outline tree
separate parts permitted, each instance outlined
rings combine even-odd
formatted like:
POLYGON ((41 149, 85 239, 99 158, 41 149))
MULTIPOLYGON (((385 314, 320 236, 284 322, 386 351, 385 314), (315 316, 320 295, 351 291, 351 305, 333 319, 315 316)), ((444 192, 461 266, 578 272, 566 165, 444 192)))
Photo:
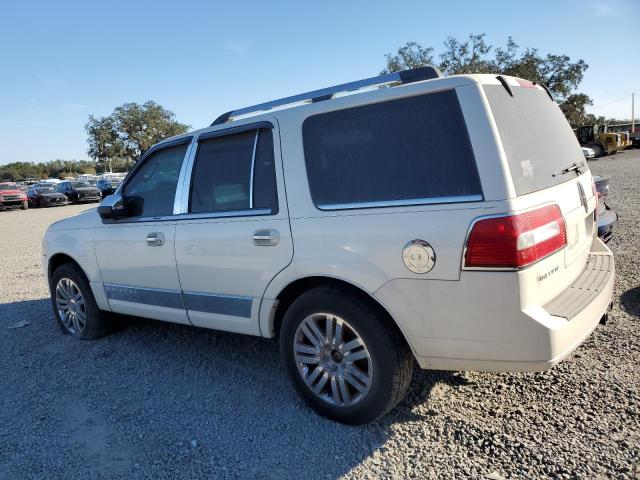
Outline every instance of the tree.
POLYGON ((576 126, 584 121, 586 116, 585 108, 593 103, 587 95, 573 93, 578 87, 588 66, 583 60, 573 61, 566 55, 549 54, 542 56, 537 49, 527 48, 522 50, 510 36, 505 46, 495 47, 486 43, 484 34, 471 34, 463 41, 448 36, 444 43, 444 49, 435 60, 433 47, 423 46, 416 42, 410 42, 399 48, 396 54, 386 54, 386 67, 384 73, 430 65, 435 66, 448 75, 467 73, 491 73, 508 75, 523 78, 547 86, 572 125, 576 126))
POLYGON ((98 162, 99 169, 106 169, 107 165, 114 162, 128 164, 134 162, 148 149, 154 144, 163 139, 172 136, 184 133, 191 127, 175 120, 175 114, 152 101, 148 101, 142 105, 135 103, 127 103, 115 108, 111 115, 104 117, 97 118, 91 115, 85 127, 88 137, 89 148, 88 152, 89 156, 98 162))

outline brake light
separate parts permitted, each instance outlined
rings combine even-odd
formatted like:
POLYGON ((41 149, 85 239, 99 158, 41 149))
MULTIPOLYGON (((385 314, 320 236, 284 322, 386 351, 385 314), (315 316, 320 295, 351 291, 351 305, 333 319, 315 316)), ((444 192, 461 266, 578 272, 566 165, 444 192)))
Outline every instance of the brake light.
POLYGON ((482 268, 498 268, 517 269, 525 267, 567 246, 565 222, 560 209, 556 204, 545 207, 521 214, 481 219, 474 224, 468 238, 464 261, 465 267, 482 268))

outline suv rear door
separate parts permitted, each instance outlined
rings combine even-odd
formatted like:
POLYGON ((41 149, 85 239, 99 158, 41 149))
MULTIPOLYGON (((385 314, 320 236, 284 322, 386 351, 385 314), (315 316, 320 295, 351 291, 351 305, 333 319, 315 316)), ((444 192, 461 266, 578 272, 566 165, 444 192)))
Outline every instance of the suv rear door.
MULTIPOLYGON (((564 262, 559 262, 554 257, 553 268, 558 267, 558 273, 554 275, 556 281, 548 286, 557 292, 567 287, 584 268, 597 229, 595 222, 596 197, 589 168, 577 140, 561 110, 542 88, 524 80, 505 78, 511 89, 511 94, 501 84, 483 86, 497 127, 509 168, 516 196, 511 202, 514 210, 520 211, 555 202, 560 207, 566 226, 567 246, 564 250, 564 262)), ((546 269, 549 262, 540 262, 540 269, 546 269)), ((544 282, 536 287, 542 288, 544 282)))
POLYGON ((284 188, 278 132, 274 118, 273 122, 265 122, 200 134, 192 162, 190 180, 184 187, 182 212, 177 221, 175 250, 179 275, 189 319, 195 326, 259 335, 258 313, 263 295, 271 279, 291 262, 293 249, 284 188))

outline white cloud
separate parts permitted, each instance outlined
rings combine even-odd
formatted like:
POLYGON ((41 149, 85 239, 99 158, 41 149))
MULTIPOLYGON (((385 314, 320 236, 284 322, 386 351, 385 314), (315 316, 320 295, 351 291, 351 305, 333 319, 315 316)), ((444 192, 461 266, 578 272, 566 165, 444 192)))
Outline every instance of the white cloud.
POLYGON ((611 6, 610 2, 603 1, 605 2, 600 2, 594 5, 594 11, 596 16, 605 17, 611 17, 619 15, 618 10, 611 6))
POLYGON ((87 108, 89 106, 82 104, 67 102, 65 102, 63 105, 70 110, 74 112, 78 112, 87 108))
POLYGON ((240 55, 246 55, 250 49, 246 43, 237 41, 227 41, 221 45, 221 49, 233 54, 240 55))

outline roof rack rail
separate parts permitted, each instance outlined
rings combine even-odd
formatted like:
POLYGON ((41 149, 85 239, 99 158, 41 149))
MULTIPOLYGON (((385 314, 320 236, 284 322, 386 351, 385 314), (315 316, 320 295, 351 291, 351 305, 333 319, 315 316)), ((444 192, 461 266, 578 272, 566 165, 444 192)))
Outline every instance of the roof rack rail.
POLYGON ((391 73, 325 88, 287 97, 224 113, 217 118, 210 126, 222 124, 236 117, 252 113, 270 110, 274 108, 302 102, 316 102, 331 99, 335 94, 354 91, 364 88, 395 83, 405 84, 442 77, 442 73, 435 67, 427 66, 391 73))

